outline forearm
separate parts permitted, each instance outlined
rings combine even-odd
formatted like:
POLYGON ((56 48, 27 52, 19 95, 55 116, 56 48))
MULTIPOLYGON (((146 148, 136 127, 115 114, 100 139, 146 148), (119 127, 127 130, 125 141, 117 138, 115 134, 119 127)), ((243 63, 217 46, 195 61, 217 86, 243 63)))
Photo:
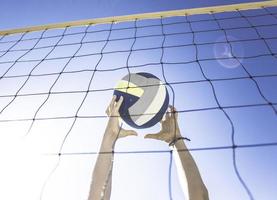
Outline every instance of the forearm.
POLYGON ((192 156, 188 150, 183 140, 179 140, 175 143, 175 147, 180 160, 180 164, 181 164, 184 171, 187 183, 189 200, 208 200, 208 192, 206 188, 205 184, 204 184, 197 166, 192 156))
POLYGON ((109 131, 106 130, 106 131, 103 138, 98 157, 95 165, 94 170, 92 177, 92 182, 90 187, 90 191, 88 200, 96 200, 107 199, 107 200, 110 198, 111 182, 110 178, 111 178, 113 159, 113 149, 114 143, 115 141, 111 138, 109 136, 109 131))

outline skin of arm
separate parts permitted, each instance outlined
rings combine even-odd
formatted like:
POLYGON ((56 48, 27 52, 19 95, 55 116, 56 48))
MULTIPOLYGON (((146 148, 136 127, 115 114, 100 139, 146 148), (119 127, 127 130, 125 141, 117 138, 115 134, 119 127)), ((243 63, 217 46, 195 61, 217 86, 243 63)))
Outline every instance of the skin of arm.
MULTIPOLYGON (((187 187, 189 200, 208 200, 209 198, 207 189, 202 179, 198 168, 192 156, 188 150, 183 140, 177 140, 174 145, 177 151, 177 154, 179 158, 181 166, 181 169, 185 175, 187 183, 187 187)), ((170 106, 171 112, 167 112, 164 121, 161 121, 161 132, 154 134, 149 134, 145 135, 145 138, 157 139, 168 143, 172 142, 176 138, 178 138, 182 136, 179 128, 177 120, 178 114, 174 107, 170 106)))
POLYGON ((116 100, 116 96, 114 96, 106 111, 107 115, 109 116, 109 120, 104 134, 97 159, 92 176, 92 181, 90 186, 90 190, 88 200, 109 200, 111 195, 112 175, 113 162, 114 156, 114 152, 113 154, 115 144, 118 139, 124 137, 138 134, 135 131, 122 129, 119 125, 119 109, 123 101, 123 97, 121 97, 117 103, 116 100))

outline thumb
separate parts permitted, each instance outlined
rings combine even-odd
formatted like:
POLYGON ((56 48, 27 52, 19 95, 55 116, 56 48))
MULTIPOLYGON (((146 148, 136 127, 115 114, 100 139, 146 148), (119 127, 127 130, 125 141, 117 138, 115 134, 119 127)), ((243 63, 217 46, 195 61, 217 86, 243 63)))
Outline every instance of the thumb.
POLYGON ((133 130, 129 130, 121 129, 120 131, 119 138, 130 136, 137 136, 137 132, 133 130))
POLYGON ((145 138, 155 139, 158 140, 163 141, 168 143, 170 141, 169 134, 165 132, 158 132, 160 133, 153 134, 149 134, 145 135, 144 139, 145 138))
POLYGON ((143 137, 146 139, 146 138, 151 139, 156 139, 160 140, 160 136, 159 133, 154 133, 156 134, 147 134, 143 137))

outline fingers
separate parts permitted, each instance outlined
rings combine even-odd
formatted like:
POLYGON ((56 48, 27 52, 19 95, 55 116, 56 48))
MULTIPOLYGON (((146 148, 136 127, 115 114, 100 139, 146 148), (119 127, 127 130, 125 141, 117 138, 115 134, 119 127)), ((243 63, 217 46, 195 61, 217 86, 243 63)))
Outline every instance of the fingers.
POLYGON ((175 116, 176 119, 178 117, 178 113, 175 107, 171 105, 169 105, 169 106, 171 112, 171 116, 175 116))
POLYGON ((109 107, 113 107, 115 103, 116 99, 116 95, 113 95, 112 99, 109 105, 109 107))
POLYGON ((113 95, 113 97, 110 103, 109 104, 109 105, 106 110, 106 113, 109 117, 111 115, 111 111, 114 106, 116 98, 116 95, 113 95))
POLYGON ((168 109, 169 110, 167 110, 163 120, 160 122, 163 123, 163 121, 168 121, 173 118, 174 119, 173 117, 175 116, 176 120, 178 116, 178 113, 176 109, 171 105, 170 104, 168 109))
POLYGON ((123 96, 120 96, 119 100, 120 101, 116 102, 116 97, 117 99, 116 95, 113 95, 113 97, 109 105, 106 110, 106 114, 109 116, 111 116, 113 112, 118 112, 121 105, 122 105, 123 101, 123 96))
POLYGON ((119 100, 116 104, 115 107, 117 111, 118 111, 123 102, 123 96, 120 96, 119 100))
POLYGON ((168 120, 170 118, 170 114, 169 110, 167 110, 165 116, 165 120, 168 120))

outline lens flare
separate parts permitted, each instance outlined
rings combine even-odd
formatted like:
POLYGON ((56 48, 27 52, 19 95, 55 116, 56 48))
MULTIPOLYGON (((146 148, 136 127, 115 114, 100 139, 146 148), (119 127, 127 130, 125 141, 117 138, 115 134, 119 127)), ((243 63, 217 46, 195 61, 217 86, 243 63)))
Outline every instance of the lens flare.
POLYGON ((216 42, 213 47, 214 55, 218 63, 222 66, 228 68, 234 68, 238 67, 243 60, 244 53, 244 49, 242 43, 236 38, 232 36, 227 36, 227 40, 225 36, 220 36, 216 41, 216 42))

